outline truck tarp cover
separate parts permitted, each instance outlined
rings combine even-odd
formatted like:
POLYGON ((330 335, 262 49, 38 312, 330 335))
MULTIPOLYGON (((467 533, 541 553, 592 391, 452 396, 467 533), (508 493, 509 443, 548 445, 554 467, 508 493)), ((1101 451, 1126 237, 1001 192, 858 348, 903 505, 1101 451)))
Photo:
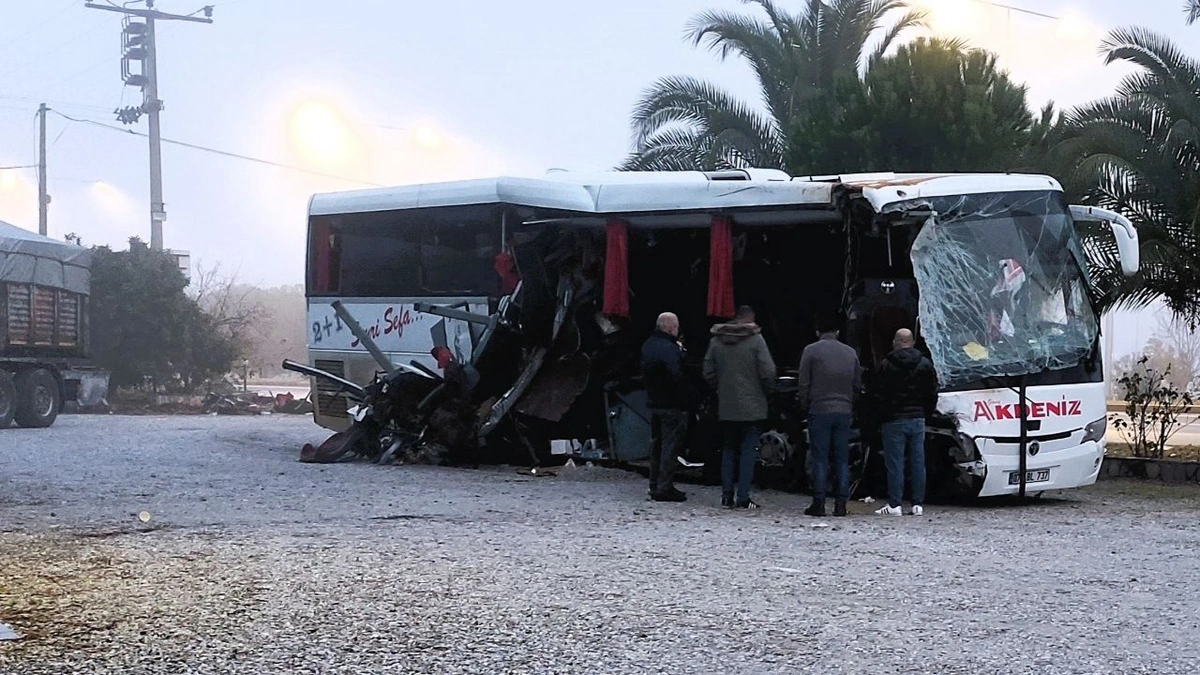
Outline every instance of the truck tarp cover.
POLYGON ((25 283, 60 289, 86 295, 90 293, 89 281, 90 251, 83 247, 53 240, 2 221, 0 221, 0 282, 25 283))

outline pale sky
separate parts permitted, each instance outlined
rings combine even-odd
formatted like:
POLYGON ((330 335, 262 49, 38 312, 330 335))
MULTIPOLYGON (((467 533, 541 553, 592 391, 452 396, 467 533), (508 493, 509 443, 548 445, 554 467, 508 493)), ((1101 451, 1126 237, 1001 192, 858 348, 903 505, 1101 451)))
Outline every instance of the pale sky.
MULTIPOLYGON (((372 183, 399 184, 504 174, 537 175, 549 168, 604 170, 618 163, 629 150, 629 112, 640 93, 658 77, 682 73, 707 78, 750 100, 757 87, 747 68, 686 44, 681 35, 689 17, 707 8, 751 11, 739 0, 608 0, 602 3, 537 0, 430 2, 355 0, 338 4, 313 0, 158 0, 158 10, 185 14, 214 3, 214 24, 160 23, 158 44, 163 136, 372 183)), ((312 192, 368 187, 363 183, 311 175, 166 145, 163 152, 167 247, 192 251, 194 262, 237 270, 245 282, 269 285, 302 282, 306 203, 312 192)), ((113 109, 140 103, 140 92, 120 82, 119 14, 84 8, 82 0, 0 0, 0 167, 36 162, 35 109, 42 100, 61 113, 116 125, 113 109)), ((1078 104, 1109 94, 1123 70, 1102 65, 1096 50, 1107 29, 1140 24, 1163 33, 1183 47, 1200 44, 1200 26, 1185 26, 1181 0, 1008 0, 1004 3, 1062 17, 1058 20, 1035 17, 972 0, 913 0, 934 9, 934 30, 998 52, 1004 65, 1030 86, 1032 103, 1078 104)), ((50 236, 78 233, 86 243, 122 245, 131 234, 149 240, 147 140, 50 115, 49 124, 50 236)), ((0 171, 0 219, 36 231, 36 174, 31 170, 0 171)), ((778 0, 781 6, 798 10, 803 0, 778 0)), ((145 120, 130 128, 145 132, 145 120)))

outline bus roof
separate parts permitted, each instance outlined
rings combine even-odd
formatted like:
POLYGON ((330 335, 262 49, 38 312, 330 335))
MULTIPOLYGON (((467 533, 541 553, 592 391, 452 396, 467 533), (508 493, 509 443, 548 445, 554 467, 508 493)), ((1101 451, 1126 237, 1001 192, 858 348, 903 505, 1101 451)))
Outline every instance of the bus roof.
POLYGON ((836 187, 858 191, 879 211, 887 204, 925 197, 1007 191, 1062 190, 1058 182, 1048 176, 1019 174, 900 174, 888 173, 793 177, 776 170, 753 169, 719 172, 617 172, 583 173, 552 171, 539 178, 501 177, 317 194, 310 200, 309 215, 331 215, 455 206, 498 204, 591 215, 691 211, 718 211, 730 209, 771 207, 816 208, 831 207, 836 187))

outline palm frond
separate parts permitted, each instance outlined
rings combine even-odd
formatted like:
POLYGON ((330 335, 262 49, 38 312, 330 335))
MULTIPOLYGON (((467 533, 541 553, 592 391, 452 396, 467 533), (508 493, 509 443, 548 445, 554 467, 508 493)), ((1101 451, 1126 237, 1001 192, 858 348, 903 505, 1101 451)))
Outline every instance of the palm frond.
POLYGON ((1105 301, 1116 305, 1139 306, 1160 298, 1178 317, 1193 321, 1200 317, 1200 65, 1163 36, 1142 28, 1125 28, 1112 31, 1101 46, 1107 62, 1125 61, 1139 68, 1121 81, 1115 96, 1072 109, 1064 118, 1064 130, 1055 149, 1069 168, 1064 187, 1079 190, 1083 201, 1126 214, 1138 229, 1142 256, 1141 272, 1132 280, 1119 273, 1118 253, 1111 241, 1098 234, 1088 236, 1087 250, 1096 281, 1105 301))
POLYGON ((1102 42, 1099 50, 1108 65, 1120 60, 1127 61, 1155 75, 1165 78, 1178 78, 1181 74, 1196 73, 1198 69, 1197 63, 1165 36, 1154 31, 1141 27, 1114 28, 1102 42))
MULTIPOLYGON (((905 31, 915 28, 927 27, 929 14, 928 10, 909 10, 894 24, 885 32, 868 61, 868 65, 882 58, 891 47, 905 31)), ((964 40, 961 46, 965 46, 964 40)))
POLYGON ((711 10, 698 14, 687 24, 685 35, 694 46, 704 46, 722 59, 737 57, 750 65, 760 83, 762 106, 740 101, 710 83, 688 77, 665 78, 653 84, 636 103, 632 117, 634 155, 621 166, 668 165, 754 164, 782 168, 787 154, 787 135, 800 119, 819 111, 832 115, 833 93, 841 77, 857 78, 870 40, 895 13, 900 19, 885 29, 877 51, 882 55, 907 29, 924 24, 925 13, 911 9, 907 0, 806 0, 794 14, 785 10, 783 0, 741 0, 755 9, 750 13, 711 10))
POLYGON ((717 167, 705 166, 703 158, 707 152, 706 140, 701 133, 693 129, 679 128, 663 129, 644 143, 636 152, 631 154, 617 169, 624 171, 670 171, 693 170, 713 170, 717 167))
POLYGON ((729 12, 711 11, 696 16, 689 22, 685 35, 696 46, 703 44, 724 60, 732 55, 739 55, 750 64, 759 81, 764 102, 778 118, 785 111, 790 94, 788 74, 792 48, 783 42, 773 26, 757 19, 729 12))
POLYGON ((782 166, 783 150, 782 133, 774 119, 747 105, 710 83, 690 77, 673 77, 660 80, 649 89, 635 107, 632 121, 635 141, 635 153, 648 146, 652 137, 665 128, 681 126, 712 137, 725 132, 736 131, 746 144, 741 150, 745 155, 763 159, 765 167, 778 168, 782 166))

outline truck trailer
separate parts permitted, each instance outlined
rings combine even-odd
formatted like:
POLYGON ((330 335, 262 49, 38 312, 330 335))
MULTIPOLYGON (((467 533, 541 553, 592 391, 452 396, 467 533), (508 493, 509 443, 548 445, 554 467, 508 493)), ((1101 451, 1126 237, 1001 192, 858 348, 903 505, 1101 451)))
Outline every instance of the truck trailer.
POLYGON ((0 429, 8 428, 14 422, 21 427, 42 428, 51 426, 65 406, 89 407, 103 403, 107 394, 108 375, 88 362, 90 274, 90 251, 78 245, 57 241, 0 221, 0 429))

